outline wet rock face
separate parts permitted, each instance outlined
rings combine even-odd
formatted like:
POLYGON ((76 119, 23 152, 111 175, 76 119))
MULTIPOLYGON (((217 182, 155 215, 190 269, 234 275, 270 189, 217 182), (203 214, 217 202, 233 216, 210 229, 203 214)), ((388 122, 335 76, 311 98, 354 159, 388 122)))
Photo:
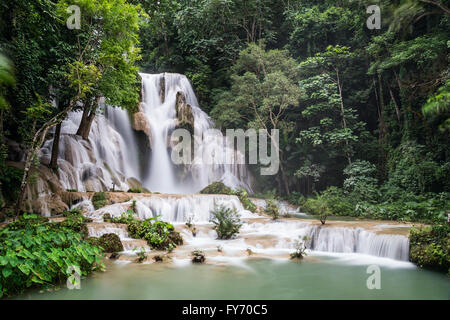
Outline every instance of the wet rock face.
POLYGON ((164 103, 165 101, 165 77, 163 77, 165 76, 161 77, 159 81, 161 82, 159 82, 160 94, 161 102, 164 103))
POLYGON ((186 102, 186 98, 183 92, 177 92, 176 101, 176 109, 177 121, 176 128, 183 128, 187 130, 192 134, 194 133, 194 118, 193 111, 191 105, 187 104, 186 102))
MULTIPOLYGON (((57 175, 45 165, 40 165, 31 169, 30 174, 31 177, 36 177, 34 181, 28 183, 25 192, 24 208, 26 211, 47 216, 52 215, 57 215, 62 213, 68 209, 68 205, 63 201, 62 196, 65 191, 62 186, 57 175)), ((25 163, 21 162, 7 162, 8 166, 14 167, 19 169, 23 169, 25 163)))
POLYGON ((145 114, 141 111, 139 111, 133 115, 134 119, 133 124, 133 129, 137 131, 141 131, 141 132, 145 133, 148 138, 149 147, 151 150, 152 146, 152 133, 151 129, 150 124, 145 114))

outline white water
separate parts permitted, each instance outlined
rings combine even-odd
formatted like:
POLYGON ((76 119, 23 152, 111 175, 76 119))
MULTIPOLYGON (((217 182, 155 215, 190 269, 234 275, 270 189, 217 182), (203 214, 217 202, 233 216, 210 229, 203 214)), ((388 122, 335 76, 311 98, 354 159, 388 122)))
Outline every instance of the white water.
MULTIPOLYGON (((194 238, 190 232, 183 232, 183 237, 189 248, 199 248, 215 251, 220 244, 226 254, 224 258, 240 256, 249 248, 253 252, 275 257, 288 254, 294 250, 294 240, 308 236, 311 240, 306 242, 306 247, 314 252, 348 254, 355 253, 404 261, 408 261, 409 241, 407 237, 400 235, 381 234, 358 227, 343 227, 321 226, 308 221, 290 220, 280 220, 276 221, 253 214, 243 208, 238 198, 234 196, 206 195, 153 195, 136 199, 136 209, 138 217, 142 219, 155 218, 159 216, 161 220, 170 222, 176 225, 180 225, 190 220, 198 226, 204 226, 194 238), (216 239, 218 235, 209 227, 210 213, 216 204, 224 204, 237 210, 243 222, 238 238, 225 241, 216 239)), ((131 207, 132 201, 111 205, 89 213, 88 216, 100 222, 102 217, 106 212, 117 218, 131 207)), ((390 229, 392 225, 378 225, 379 229, 390 229)), ((123 240, 128 239, 127 235, 119 234, 123 240)))
MULTIPOLYGON (((98 115, 92 124, 91 130, 88 141, 83 140, 80 136, 75 135, 81 120, 81 112, 72 112, 62 124, 59 148, 58 169, 58 175, 62 186, 66 189, 75 189, 79 191, 104 191, 112 189, 114 181, 116 190, 128 190, 127 178, 139 178, 139 167, 137 153, 137 145, 129 121, 127 112, 119 108, 105 107, 105 114, 98 115)), ((46 141, 41 151, 41 161, 48 162, 50 158, 53 139, 46 141)))
POLYGON ((207 130, 213 128, 213 122, 206 113, 201 110, 192 87, 188 79, 184 75, 165 73, 163 74, 141 74, 143 85, 143 102, 142 107, 149 123, 152 134, 152 151, 155 156, 150 159, 148 174, 144 179, 144 184, 149 190, 165 193, 193 193, 216 181, 221 181, 233 188, 244 188, 251 192, 251 181, 246 166, 238 163, 238 158, 243 156, 232 152, 235 156, 230 161, 231 165, 220 162, 226 157, 227 146, 225 138, 216 138, 205 134, 207 130), (186 165, 187 171, 191 174, 186 177, 176 177, 175 170, 171 160, 168 145, 169 137, 176 124, 176 98, 179 91, 186 97, 186 103, 191 106, 194 119, 194 133, 199 139, 195 139, 199 151, 195 156, 196 160, 203 161, 203 164, 194 163, 186 165), (165 91, 164 102, 161 101, 160 92, 160 84, 163 79, 165 83, 165 91))
MULTIPOLYGON (((75 135, 81 120, 81 112, 71 112, 68 117, 62 124, 58 164, 58 175, 64 189, 75 189, 79 191, 109 191, 115 183, 115 189, 126 191, 132 186, 126 181, 130 178, 135 178, 152 192, 173 193, 195 193, 215 181, 221 181, 233 188, 245 188, 251 192, 251 178, 245 165, 236 163, 240 155, 236 154, 229 164, 221 164, 220 160, 226 155, 225 139, 219 140, 206 137, 204 142, 199 141, 199 158, 210 161, 211 165, 188 164, 184 169, 189 173, 183 177, 176 175, 175 168, 171 161, 168 137, 176 124, 176 97, 178 92, 182 92, 186 98, 186 103, 192 107, 195 134, 201 137, 209 129, 214 128, 211 119, 200 108, 191 85, 184 75, 166 73, 164 74, 141 74, 143 93, 142 111, 150 127, 152 146, 151 155, 140 164, 139 157, 138 140, 127 111, 107 106, 104 107, 104 114, 97 115, 92 125, 88 141, 83 140, 80 136, 75 135), (165 96, 163 104, 159 93, 161 79, 165 80, 165 96)), ((40 155, 41 161, 49 163, 52 147, 53 139, 45 142, 40 155)))

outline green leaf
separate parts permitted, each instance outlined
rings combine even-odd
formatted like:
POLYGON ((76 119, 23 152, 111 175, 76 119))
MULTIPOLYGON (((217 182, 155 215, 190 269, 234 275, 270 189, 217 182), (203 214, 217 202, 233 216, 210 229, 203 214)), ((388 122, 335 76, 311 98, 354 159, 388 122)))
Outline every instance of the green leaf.
POLYGON ((4 268, 2 271, 2 273, 4 277, 4 278, 8 278, 12 273, 13 272, 11 268, 4 268))

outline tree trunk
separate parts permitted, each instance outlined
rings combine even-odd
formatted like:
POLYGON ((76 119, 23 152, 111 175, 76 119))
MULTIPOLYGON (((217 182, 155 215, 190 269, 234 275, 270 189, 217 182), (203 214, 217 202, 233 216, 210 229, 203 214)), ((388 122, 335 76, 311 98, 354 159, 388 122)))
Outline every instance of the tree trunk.
POLYGON ((78 129, 76 133, 77 135, 81 136, 84 140, 88 140, 89 135, 91 126, 93 121, 95 117, 96 107, 92 108, 88 107, 84 107, 83 113, 81 121, 78 129))
MULTIPOLYGON (((337 83, 339 92, 340 102, 340 109, 343 125, 344 130, 347 129, 347 125, 345 116, 343 99, 342 92, 342 85, 340 81, 339 72, 338 68, 337 70, 336 68, 337 83)), ((350 147, 349 146, 348 139, 345 140, 346 148, 345 152, 346 154, 347 160, 349 165, 351 165, 350 147)))
POLYGON ((390 86, 389 88, 390 94, 392 99, 394 103, 396 112, 397 119, 400 123, 400 112, 399 107, 395 99, 395 97, 391 88, 390 86))
POLYGON ((61 129, 61 123, 58 123, 56 126, 55 133, 53 141, 51 159, 49 165, 49 166, 52 170, 56 171, 57 167, 57 163, 59 152, 59 145, 61 129))

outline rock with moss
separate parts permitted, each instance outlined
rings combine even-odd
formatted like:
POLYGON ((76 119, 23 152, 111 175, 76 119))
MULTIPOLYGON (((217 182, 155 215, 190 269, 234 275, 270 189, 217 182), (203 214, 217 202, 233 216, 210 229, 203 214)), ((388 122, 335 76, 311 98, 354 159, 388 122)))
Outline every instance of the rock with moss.
POLYGON ((103 207, 107 204, 107 196, 105 192, 97 192, 93 195, 92 200, 92 202, 95 209, 96 210, 97 210, 103 207))
POLYGON ((103 216, 103 221, 106 222, 112 222, 112 217, 110 213, 105 213, 103 216))
POLYGON ((201 194, 224 194, 228 195, 233 194, 233 190, 225 185, 225 184, 219 181, 216 181, 211 184, 200 191, 201 194))
POLYGON ((200 250, 194 250, 191 254, 192 258, 192 262, 195 263, 204 263, 206 259, 205 256, 204 252, 200 250))
POLYGON ((91 237, 87 239, 88 242, 93 245, 102 247, 104 250, 104 252, 111 253, 115 253, 120 252, 124 250, 123 245, 118 235, 113 233, 108 233, 110 234, 105 234, 98 238, 96 237, 91 237))

